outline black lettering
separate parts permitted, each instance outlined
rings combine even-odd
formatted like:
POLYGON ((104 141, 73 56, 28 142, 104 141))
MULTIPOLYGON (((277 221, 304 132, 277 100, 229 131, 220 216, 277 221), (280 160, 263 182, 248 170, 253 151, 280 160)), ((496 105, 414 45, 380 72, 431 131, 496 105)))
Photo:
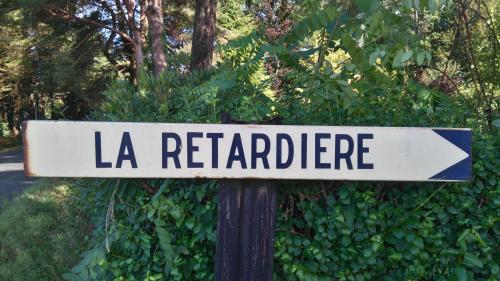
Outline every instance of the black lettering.
POLYGON ((307 133, 306 135, 305 133, 301 135, 301 167, 302 169, 306 169, 307 167, 307 133))
POLYGON ((256 169, 257 162, 257 158, 258 158, 262 159, 263 165, 265 169, 269 169, 268 155, 270 151, 270 140, 268 136, 264 134, 257 133, 253 133, 251 137, 251 167, 252 169, 256 169), (259 152, 257 152, 257 141, 259 140, 263 140, 264 142, 264 147, 263 151, 259 152))
POLYGON ((340 161, 341 159, 345 159, 347 166, 349 170, 353 169, 351 158, 353 152, 354 144, 352 137, 346 134, 339 134, 335 135, 335 169, 339 170, 340 168, 340 161), (348 142, 348 147, 347 152, 342 152, 340 151, 341 147, 340 148, 342 139, 348 142))
POLYGON ((122 166, 123 161, 127 160, 131 162, 132 169, 133 168, 137 168, 137 164, 133 147, 129 132, 124 132, 123 134, 116 164, 116 168, 121 168, 122 166), (124 152, 127 151, 127 153, 124 152))
POLYGON ((330 139, 332 134, 328 133, 316 133, 315 136, 315 165, 316 169, 330 169, 332 164, 328 163, 322 163, 321 160, 321 153, 325 152, 327 151, 326 147, 322 147, 321 144, 321 140, 324 139, 330 139))
POLYGON ((193 152, 199 151, 199 146, 197 146, 193 145, 193 139, 196 138, 202 138, 204 133, 200 132, 188 132, 187 135, 187 167, 190 168, 203 168, 203 163, 201 162, 194 162, 193 157, 193 152))
POLYGON ((232 145, 231 146, 229 155, 226 167, 227 169, 231 169, 234 161, 239 161, 241 165, 242 169, 247 169, 247 166, 244 153, 240 134, 239 133, 235 133, 233 137, 232 145))
POLYGON ((224 134, 222 133, 207 133, 206 136, 207 138, 211 138, 212 140, 212 168, 218 168, 218 144, 218 140, 222 138, 223 138, 224 134))
POLYGON ((102 159, 101 137, 101 133, 100 131, 96 131, 98 132, 95 132, 95 154, 96 164, 96 168, 110 168, 112 167, 112 163, 110 162, 103 162, 102 159))
POLYGON ((276 164, 276 168, 279 169, 284 169, 290 167, 293 161, 294 153, 294 149, 293 142, 289 134, 283 134, 279 133, 278 135, 277 133, 277 145, 276 164), (287 142, 288 150, 288 156, 287 160, 283 162, 282 155, 282 150, 283 140, 287 142))
POLYGON ((175 168, 181 168, 180 162, 179 160, 179 156, 181 149, 181 140, 178 134, 174 133, 162 133, 162 168, 168 168, 168 158, 173 158, 175 166, 175 168), (175 142, 175 147, 174 151, 168 151, 168 140, 172 138, 175 142))
POLYGON ((364 153, 368 153, 369 152, 369 148, 364 146, 364 145, 363 141, 367 139, 373 139, 373 134, 358 134, 358 138, 357 159, 358 169, 372 169, 374 168, 374 164, 370 163, 364 163, 363 156, 364 153))

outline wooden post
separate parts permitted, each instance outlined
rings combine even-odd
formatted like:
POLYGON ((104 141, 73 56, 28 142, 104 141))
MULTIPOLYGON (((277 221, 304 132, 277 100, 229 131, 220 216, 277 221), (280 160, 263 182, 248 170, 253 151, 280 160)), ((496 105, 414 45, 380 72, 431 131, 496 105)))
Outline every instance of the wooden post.
MULTIPOLYGON (((215 273, 217 281, 272 281, 272 269, 275 221, 276 215, 276 189, 275 182, 271 180, 243 180, 220 180, 218 192, 219 202, 217 224, 217 240, 215 273)), ((228 114, 223 114, 222 119, 223 123, 241 124, 246 122, 231 119, 228 114)), ((260 124, 279 124, 281 120, 275 119, 260 124)))

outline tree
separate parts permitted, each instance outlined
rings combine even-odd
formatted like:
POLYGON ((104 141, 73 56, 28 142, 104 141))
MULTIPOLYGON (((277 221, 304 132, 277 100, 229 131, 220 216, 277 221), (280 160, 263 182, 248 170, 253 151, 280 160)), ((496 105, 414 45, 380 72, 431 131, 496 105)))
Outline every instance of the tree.
POLYGON ((0 122, 6 122, 10 133, 15 135, 19 133, 21 117, 25 108, 29 106, 29 96, 24 92, 20 91, 23 79, 26 75, 26 71, 30 69, 26 67, 24 59, 29 41, 22 38, 26 35, 20 27, 9 23, 14 18, 19 16, 5 7, 2 7, 1 12, 0 39, 0 122))
POLYGON ((166 67, 166 60, 163 48, 164 25, 163 18, 163 11, 162 0, 148 0, 147 16, 149 21, 151 25, 152 48, 153 68, 153 73, 156 75, 160 74, 166 67))
POLYGON ((214 49, 215 37, 216 11, 217 4, 216 0, 196 0, 193 35, 191 57, 191 61, 190 65, 192 69, 199 69, 197 70, 211 68, 214 49))
POLYGON ((53 17, 66 21, 94 27, 105 39, 102 47, 105 55, 109 62, 120 72, 127 72, 131 81, 136 81, 138 72, 144 63, 144 55, 143 51, 148 27, 148 23, 146 15, 148 8, 146 0, 94 0, 90 1, 84 1, 68 2, 65 6, 58 2, 51 2, 43 4, 43 7, 39 7, 42 11, 53 17), (123 66, 123 61, 128 62, 127 66, 123 66))
POLYGON ((104 90, 114 72, 101 53, 103 42, 101 35, 96 27, 78 23, 62 21, 58 18, 46 17, 43 22, 37 19, 31 20, 14 2, 6 3, 0 10, 1 28, 2 36, 0 40, 0 120, 8 123, 9 131, 14 134, 18 134, 23 120, 28 119, 51 119, 55 118, 76 119, 81 119, 89 113, 91 107, 100 101, 100 92, 104 90))
POLYGON ((500 93, 498 74, 500 55, 498 51, 499 13, 495 13, 495 1, 487 0, 472 1, 468 0, 455 0, 448 2, 447 6, 440 9, 436 15, 431 16, 427 13, 421 12, 418 22, 419 31, 423 33, 427 44, 432 46, 432 57, 434 62, 430 65, 422 66, 418 73, 422 73, 418 80, 442 91, 448 95, 470 96, 474 97, 475 104, 474 109, 478 115, 483 117, 487 126, 492 130, 496 112, 500 106, 498 97, 500 93))

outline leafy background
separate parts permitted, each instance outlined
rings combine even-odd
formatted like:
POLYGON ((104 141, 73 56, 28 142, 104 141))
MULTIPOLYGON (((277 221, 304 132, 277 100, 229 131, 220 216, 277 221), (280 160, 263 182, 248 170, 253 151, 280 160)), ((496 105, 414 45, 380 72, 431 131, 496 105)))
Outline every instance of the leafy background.
MULTIPOLYGON (((415 32, 413 10, 426 10, 430 18, 439 10, 445 14, 449 4, 434 1, 412 1, 387 5, 369 1, 355 1, 360 13, 353 14, 350 10, 337 5, 326 5, 321 10, 307 8, 317 3, 305 1, 300 5, 304 12, 294 14, 295 25, 279 36, 261 26, 219 48, 219 56, 223 59, 211 70, 190 75, 167 72, 156 78, 144 73, 136 87, 118 79, 105 93, 105 100, 100 109, 91 115, 91 120, 212 123, 218 123, 222 112, 230 112, 236 118, 255 122, 281 115, 286 124, 413 126, 440 127, 467 127, 473 129, 473 181, 466 183, 445 183, 280 181, 274 262, 274 280, 500 280, 499 227, 500 184, 498 177, 500 155, 498 130, 477 114, 482 105, 470 95, 448 95, 415 79, 415 68, 432 64, 434 51, 415 32)), ((89 240, 91 247, 78 265, 64 276, 70 280, 202 280, 213 279, 216 234, 217 182, 209 180, 123 180, 81 180, 74 185, 81 199, 88 204, 94 228, 89 240)), ((281 31, 284 23, 276 23, 281 31)))
MULTIPOLYGON (((499 62, 498 41, 500 14, 499 1, 491 0, 331 0, 221 0, 218 7, 215 65, 206 71, 189 71, 189 47, 192 30, 192 1, 164 1, 167 68, 158 76, 150 75, 151 57, 147 55, 137 80, 125 70, 133 62, 120 40, 105 40, 110 34, 85 24, 53 18, 43 12, 45 8, 66 6, 71 11, 89 10, 88 18, 111 22, 92 7, 102 1, 3 0, 0 7, 0 136, 17 135, 23 118, 158 122, 201 123, 220 123, 221 113, 230 112, 234 118, 257 123, 280 115, 284 124, 442 127, 473 128, 473 180, 466 183, 361 182, 331 181, 279 181, 273 280, 500 280, 500 203, 499 62)), ((44 184, 22 197, 0 213, 0 280, 59 280, 58 273, 75 264, 63 277, 68 280, 213 280, 216 234, 217 182, 211 180, 135 179, 104 179, 63 182, 52 189, 44 184), (79 262, 73 256, 84 248, 79 262)), ((144 54, 150 54, 150 41, 144 44, 144 54)))

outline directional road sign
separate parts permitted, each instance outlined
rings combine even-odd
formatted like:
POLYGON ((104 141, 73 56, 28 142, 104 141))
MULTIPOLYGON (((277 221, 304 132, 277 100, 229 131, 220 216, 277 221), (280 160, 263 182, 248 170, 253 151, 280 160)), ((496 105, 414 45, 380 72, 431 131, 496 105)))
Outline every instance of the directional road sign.
POLYGON ((198 124, 44 121, 27 121, 25 125, 25 170, 28 175, 47 177, 194 178, 244 178, 401 181, 466 181, 471 179, 471 129, 431 128, 303 126, 269 125, 198 124))

